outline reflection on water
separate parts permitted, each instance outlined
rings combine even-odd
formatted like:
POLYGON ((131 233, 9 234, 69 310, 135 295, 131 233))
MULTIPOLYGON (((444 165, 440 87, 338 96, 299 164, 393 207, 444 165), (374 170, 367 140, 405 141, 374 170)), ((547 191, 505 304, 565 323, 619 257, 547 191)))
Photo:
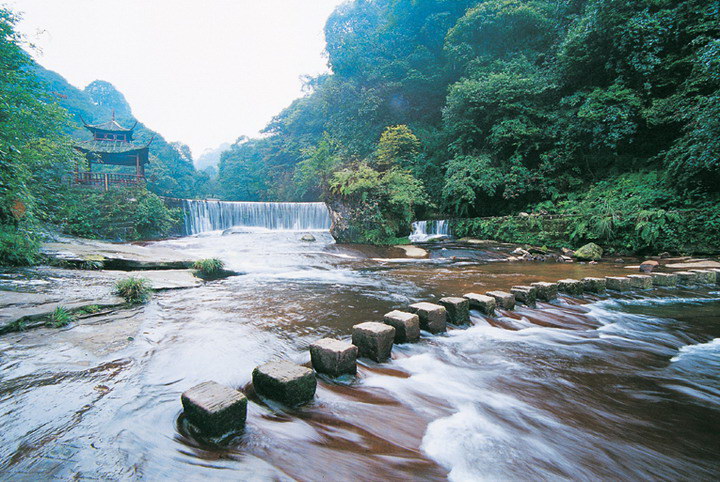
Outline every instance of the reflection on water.
POLYGON ((545 280, 624 272, 616 266, 494 263, 497 257, 477 251, 458 256, 459 247, 438 244, 429 260, 381 260, 379 250, 335 246, 327 233, 315 233, 316 243, 300 242, 302 232, 253 231, 222 236, 219 232, 160 243, 202 257, 217 256, 243 275, 193 289, 160 293, 146 307, 94 319, 67 329, 33 331, 0 337, 0 411, 3 423, 0 471, 7 478, 179 478, 339 480, 452 479, 716 479, 720 474, 720 380, 720 293, 705 289, 665 291, 657 290, 610 299, 605 297, 565 298, 489 318, 473 313, 473 326, 426 338, 419 344, 395 346, 392 361, 384 364, 362 361, 356 381, 348 386, 321 379, 315 401, 299 410, 279 411, 251 402, 246 432, 222 447, 196 438, 186 430, 180 415, 179 393, 209 378, 247 391, 252 367, 279 356, 307 364, 307 345, 323 336, 349 337, 351 326, 412 302, 545 280))

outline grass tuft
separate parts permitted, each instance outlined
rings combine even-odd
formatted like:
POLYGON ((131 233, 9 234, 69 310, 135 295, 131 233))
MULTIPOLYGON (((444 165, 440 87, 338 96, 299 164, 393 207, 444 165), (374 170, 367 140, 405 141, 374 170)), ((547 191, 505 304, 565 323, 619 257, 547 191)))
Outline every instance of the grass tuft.
POLYGON ((138 303, 143 303, 149 300, 153 291, 150 285, 149 279, 130 277, 116 282, 114 293, 123 298, 129 303, 137 304, 138 303))
POLYGON ((207 276, 212 276, 221 273, 224 268, 224 264, 222 260, 215 258, 209 258, 207 259, 202 259, 197 261, 193 264, 193 268, 200 274, 207 276))
POLYGON ((75 320, 75 316, 66 308, 62 306, 57 306, 47 322, 46 325, 51 327, 58 328, 66 326, 75 320))

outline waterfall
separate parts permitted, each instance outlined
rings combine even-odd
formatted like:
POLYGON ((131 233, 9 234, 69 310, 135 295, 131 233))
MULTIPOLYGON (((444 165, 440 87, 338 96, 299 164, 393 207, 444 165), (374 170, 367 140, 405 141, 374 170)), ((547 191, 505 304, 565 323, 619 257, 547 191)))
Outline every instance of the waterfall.
POLYGON ((413 231, 409 238, 412 242, 422 242, 437 238, 448 237, 451 235, 449 225, 449 221, 445 220, 432 220, 430 221, 419 221, 412 223, 413 231))
POLYGON ((200 200, 182 200, 185 223, 185 233, 189 235, 235 227, 255 227, 273 230, 328 230, 332 226, 328 208, 324 203, 282 203, 260 202, 231 202, 200 200))

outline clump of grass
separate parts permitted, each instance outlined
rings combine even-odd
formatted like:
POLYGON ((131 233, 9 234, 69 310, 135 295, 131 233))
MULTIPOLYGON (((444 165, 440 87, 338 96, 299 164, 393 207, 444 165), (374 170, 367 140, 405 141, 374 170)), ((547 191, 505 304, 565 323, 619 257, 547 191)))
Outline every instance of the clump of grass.
POLYGON ((62 306, 57 306, 53 313, 51 315, 46 325, 51 327, 58 328, 66 326, 75 320, 75 316, 68 309, 62 306))
POLYGON ((222 260, 215 258, 210 258, 206 259, 202 259, 197 261, 193 264, 193 269, 197 271, 197 273, 206 276, 212 276, 220 274, 224 268, 224 264, 222 260))
POLYGON ((114 293, 123 298, 129 303, 143 303, 149 300, 152 293, 152 289, 149 280, 142 278, 131 277, 116 281, 114 293))
POLYGON ((82 307, 75 311, 78 313, 83 314, 93 314, 98 312, 102 310, 102 307, 99 305, 88 305, 82 307))

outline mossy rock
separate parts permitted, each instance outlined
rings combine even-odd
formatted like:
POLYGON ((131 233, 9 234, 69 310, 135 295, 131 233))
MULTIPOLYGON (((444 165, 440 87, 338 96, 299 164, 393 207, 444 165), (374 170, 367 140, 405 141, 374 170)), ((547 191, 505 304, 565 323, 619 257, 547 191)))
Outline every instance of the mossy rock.
POLYGON ((575 251, 575 256, 578 260, 585 261, 597 261, 602 258, 603 250, 601 247, 594 243, 588 243, 575 251))

